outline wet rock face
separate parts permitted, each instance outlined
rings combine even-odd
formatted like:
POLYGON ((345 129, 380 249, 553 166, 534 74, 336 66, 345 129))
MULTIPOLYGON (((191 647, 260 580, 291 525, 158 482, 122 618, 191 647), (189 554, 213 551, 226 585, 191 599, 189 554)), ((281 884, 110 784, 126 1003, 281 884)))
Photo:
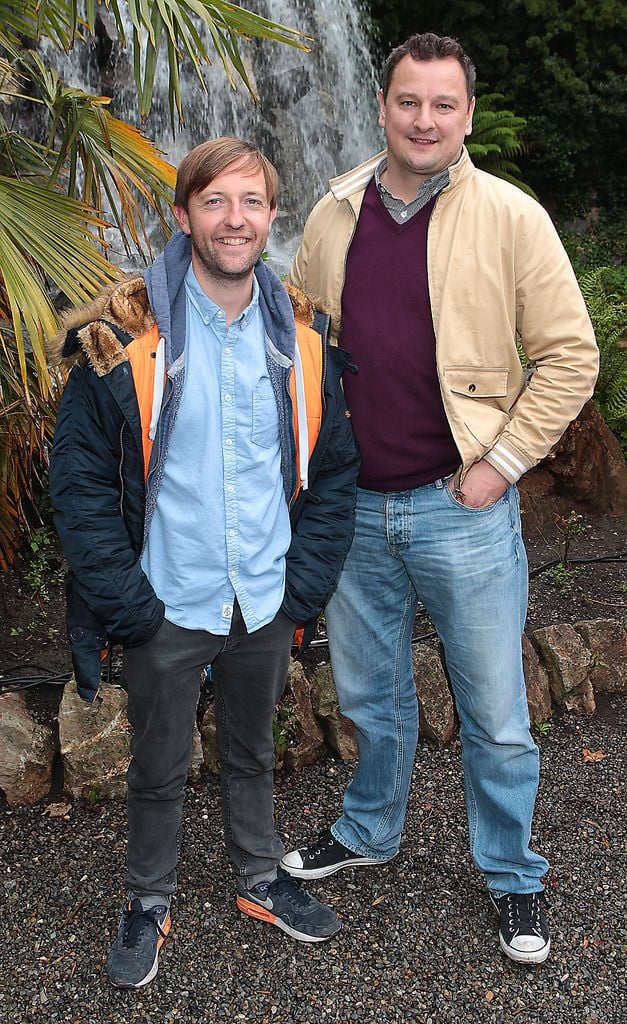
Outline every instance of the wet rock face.
POLYGON ((54 749, 52 730, 35 722, 29 713, 23 695, 19 693, 8 693, 0 696, 0 785, 9 806, 29 805, 47 796, 51 786, 54 749))

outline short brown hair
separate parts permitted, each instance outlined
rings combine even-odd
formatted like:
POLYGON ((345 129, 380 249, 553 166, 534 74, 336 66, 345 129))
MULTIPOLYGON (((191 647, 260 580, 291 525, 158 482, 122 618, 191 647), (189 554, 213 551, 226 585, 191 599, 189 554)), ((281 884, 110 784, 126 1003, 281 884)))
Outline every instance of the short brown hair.
POLYGON ((187 154, 178 167, 174 205, 187 210, 190 197, 201 191, 219 175, 234 163, 240 162, 244 171, 254 172, 260 170, 264 173, 267 195, 271 209, 276 208, 278 192, 278 174, 271 162, 251 142, 228 136, 224 136, 200 144, 187 154))
POLYGON ((469 105, 474 95, 476 78, 476 70, 473 62, 456 39, 446 36, 439 36, 433 33, 413 34, 390 53, 384 65, 382 88, 383 94, 386 99, 390 87, 394 71, 399 62, 408 55, 417 61, 426 61, 454 57, 459 63, 464 73, 469 105))

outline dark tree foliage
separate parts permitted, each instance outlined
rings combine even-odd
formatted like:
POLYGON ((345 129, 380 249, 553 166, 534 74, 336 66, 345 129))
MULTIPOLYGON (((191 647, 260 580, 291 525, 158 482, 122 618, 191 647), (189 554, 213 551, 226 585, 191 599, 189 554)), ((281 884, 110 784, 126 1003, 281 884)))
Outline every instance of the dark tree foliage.
POLYGON ((546 203, 552 203, 564 214, 580 212, 596 204, 615 209, 623 208, 627 199, 627 127, 627 5, 621 0, 507 0, 499 4, 470 0, 370 0, 366 3, 378 31, 379 47, 382 56, 413 32, 432 31, 457 37, 476 62, 479 80, 486 83, 489 90, 503 93, 505 104, 527 120, 527 153, 519 158, 520 172, 546 203))

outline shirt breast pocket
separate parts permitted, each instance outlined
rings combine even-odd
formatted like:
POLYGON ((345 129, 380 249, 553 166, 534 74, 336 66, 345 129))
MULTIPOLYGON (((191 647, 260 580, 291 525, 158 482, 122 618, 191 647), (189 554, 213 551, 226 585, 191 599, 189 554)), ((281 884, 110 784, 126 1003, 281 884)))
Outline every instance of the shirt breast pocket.
POLYGON ((252 417, 252 442, 260 447, 269 448, 278 443, 279 436, 278 431, 278 415, 274 393, 269 378, 262 378, 256 386, 253 392, 252 417))

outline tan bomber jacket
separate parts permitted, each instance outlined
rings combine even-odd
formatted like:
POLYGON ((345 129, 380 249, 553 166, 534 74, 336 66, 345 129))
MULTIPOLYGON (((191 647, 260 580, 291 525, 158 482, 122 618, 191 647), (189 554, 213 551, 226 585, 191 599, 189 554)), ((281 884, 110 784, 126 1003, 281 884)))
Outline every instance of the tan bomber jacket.
MULTIPOLYGON (((436 341, 436 361, 444 407, 462 460, 462 478, 472 463, 484 457, 511 483, 545 457, 592 394, 598 371, 598 352, 592 327, 574 272, 548 214, 536 201, 511 184, 475 168, 465 148, 457 162, 449 168, 450 182, 437 199, 430 221, 427 250, 429 290, 436 341), (516 347, 517 335, 534 370, 527 385, 516 347)), ((330 180, 330 192, 312 209, 288 279, 310 296, 339 323, 346 258, 367 184, 383 152, 345 174, 330 180)), ((377 253, 372 253, 372 274, 376 273, 377 253)))

